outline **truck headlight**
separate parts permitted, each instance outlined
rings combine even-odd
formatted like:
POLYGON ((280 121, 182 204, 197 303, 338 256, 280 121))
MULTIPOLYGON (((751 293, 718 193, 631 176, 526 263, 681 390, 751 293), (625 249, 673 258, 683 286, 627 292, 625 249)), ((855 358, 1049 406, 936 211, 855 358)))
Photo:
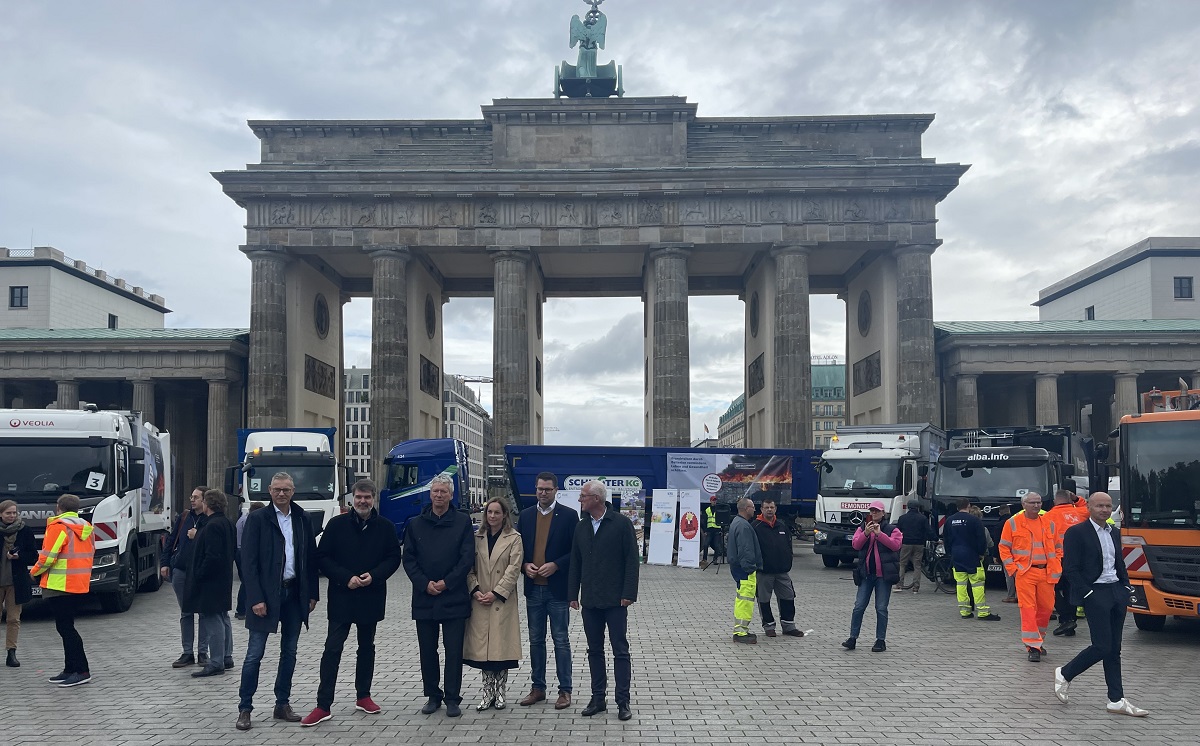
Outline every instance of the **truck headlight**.
POLYGON ((94 559, 94 563, 93 567, 96 568, 108 566, 112 566, 117 564, 117 555, 114 553, 108 553, 103 555, 97 556, 94 559))
POLYGON ((823 542, 827 541, 829 537, 827 533, 823 531, 814 531, 814 541, 819 542, 823 542))

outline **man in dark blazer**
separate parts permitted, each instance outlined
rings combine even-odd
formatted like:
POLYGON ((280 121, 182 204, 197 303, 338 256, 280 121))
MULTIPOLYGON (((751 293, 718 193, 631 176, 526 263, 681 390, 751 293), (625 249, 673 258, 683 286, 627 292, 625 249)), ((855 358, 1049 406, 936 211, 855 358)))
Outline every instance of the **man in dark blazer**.
POLYGON ((547 659, 546 634, 547 618, 554 645, 558 692, 555 708, 561 710, 571 705, 572 679, 572 662, 569 638, 569 619, 567 585, 572 544, 579 517, 577 511, 556 502, 557 478, 552 472, 541 472, 536 479, 536 504, 522 511, 518 518, 517 527, 523 542, 522 572, 524 576, 524 594, 526 598, 530 650, 531 692, 519 703, 526 707, 546 699, 546 669, 547 659))
POLYGON ((328 629, 322 657, 316 707, 301 722, 302 726, 313 726, 330 718, 339 666, 351 625, 356 625, 358 644, 355 677, 356 700, 355 709, 368 714, 378 714, 383 710, 372 700, 371 693, 375 656, 375 638, 377 625, 385 616, 387 581, 400 567, 401 549, 395 526, 388 518, 380 516, 375 507, 378 489, 370 479, 359 479, 352 487, 352 511, 334 517, 324 529, 317 550, 317 564, 328 579, 328 629))
POLYGON ((580 496, 581 519, 576 526, 568 577, 568 596, 571 608, 582 609, 584 629, 588 645, 588 659, 591 678, 591 698, 581 715, 590 716, 606 710, 607 675, 604 657, 604 638, 607 627, 614 658, 615 692, 619 720, 631 719, 630 694, 632 670, 627 631, 629 606, 637 600, 640 559, 632 522, 607 503, 608 489, 601 481, 590 481, 583 486, 580 496))
POLYGON ((1144 718, 1149 712, 1131 704, 1124 697, 1121 676, 1121 637, 1130 595, 1129 580, 1122 553, 1120 529, 1108 523, 1113 507, 1111 496, 1098 491, 1088 498, 1089 519, 1073 526, 1065 532, 1063 543, 1063 576, 1069 581, 1071 605, 1084 605, 1092 643, 1064 666, 1055 670, 1054 694, 1065 705, 1068 701, 1068 686, 1074 679, 1096 663, 1102 661, 1108 692, 1107 712, 1144 718))
POLYGON ((273 718, 295 723, 301 719, 290 706, 290 696, 300 631, 319 600, 319 589, 314 528, 307 513, 292 501, 295 490, 294 479, 283 471, 272 476, 269 489, 272 506, 250 514, 244 527, 242 548, 243 582, 246 586, 249 611, 245 619, 249 634, 239 691, 239 716, 235 726, 240 730, 250 730, 253 694, 257 691, 260 666, 269 634, 281 631, 281 649, 274 691, 276 699, 273 718))

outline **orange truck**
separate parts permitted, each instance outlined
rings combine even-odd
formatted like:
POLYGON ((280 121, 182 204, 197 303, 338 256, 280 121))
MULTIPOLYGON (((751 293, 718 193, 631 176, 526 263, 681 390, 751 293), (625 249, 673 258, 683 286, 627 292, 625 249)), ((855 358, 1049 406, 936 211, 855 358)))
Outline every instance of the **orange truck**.
POLYGON ((1122 416, 1119 427, 1120 478, 1123 519, 1123 554, 1133 588, 1130 609, 1139 630, 1161 631, 1168 617, 1193 618, 1200 616, 1200 392, 1154 390, 1142 395, 1141 414, 1122 416))

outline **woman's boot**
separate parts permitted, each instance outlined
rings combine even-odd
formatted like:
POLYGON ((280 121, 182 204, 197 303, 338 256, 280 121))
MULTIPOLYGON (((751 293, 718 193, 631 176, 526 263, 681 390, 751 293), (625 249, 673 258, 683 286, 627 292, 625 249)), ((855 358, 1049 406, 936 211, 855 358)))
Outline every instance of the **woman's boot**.
POLYGON ((6 666, 15 668, 20 666, 20 664, 16 657, 16 649, 12 648, 7 650, 6 666))
POLYGON ((476 710, 481 712, 491 708, 495 701, 495 692, 494 673, 490 671, 485 670, 481 672, 483 683, 483 695, 479 705, 476 710))
POLYGON ((508 674, 508 670, 502 670, 495 673, 495 692, 494 705, 497 710, 506 708, 505 696, 508 674))

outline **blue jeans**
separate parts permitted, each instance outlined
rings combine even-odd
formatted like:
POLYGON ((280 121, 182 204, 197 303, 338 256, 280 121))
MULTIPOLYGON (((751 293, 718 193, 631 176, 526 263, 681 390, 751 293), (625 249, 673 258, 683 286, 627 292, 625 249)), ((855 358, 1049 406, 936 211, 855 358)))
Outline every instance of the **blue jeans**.
POLYGON ((526 598, 529 633, 530 660, 532 688, 546 691, 546 673, 547 659, 546 628, 548 619, 554 646, 556 670, 559 691, 572 692, 572 662, 569 638, 569 619, 568 602, 554 599, 548 586, 532 585, 526 598))
MULTIPOLYGON (((286 588, 282 590, 280 615, 281 648, 274 690, 277 707, 289 704, 292 679, 296 664, 298 642, 302 621, 301 602, 295 595, 294 589, 286 588)), ((258 685, 260 667, 270 632, 250 630, 242 671, 239 692, 239 711, 253 711, 252 701, 258 685)))
POLYGON ((875 596, 876 622, 876 640, 886 640, 888 617, 888 608, 891 592, 891 584, 881 577, 873 576, 866 576, 858 587, 856 599, 853 609, 851 623, 850 638, 857 638, 860 633, 865 610, 873 591, 875 596))
MULTIPOLYGON (((205 655, 209 654, 209 646, 205 631, 201 627, 198 641, 196 640, 197 622, 196 615, 190 612, 180 611, 180 621, 182 648, 183 654, 192 655, 194 645, 196 654, 205 655)), ((181 610, 184 603, 184 597, 186 581, 186 572, 181 569, 172 569, 170 575, 170 581, 181 610)))

